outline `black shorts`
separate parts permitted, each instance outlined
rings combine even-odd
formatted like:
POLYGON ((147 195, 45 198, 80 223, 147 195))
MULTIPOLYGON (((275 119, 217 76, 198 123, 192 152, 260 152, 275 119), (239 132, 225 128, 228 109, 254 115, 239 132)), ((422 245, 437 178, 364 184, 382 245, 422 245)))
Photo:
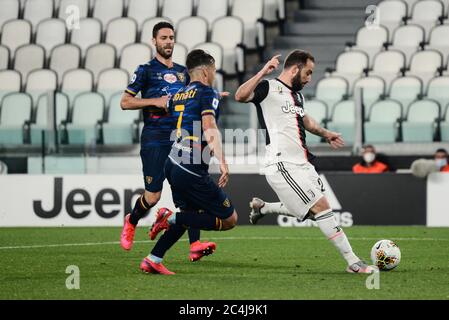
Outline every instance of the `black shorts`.
POLYGON ((140 154, 142 162, 143 168, 144 180, 145 186, 145 190, 151 192, 157 192, 162 191, 163 185, 164 179, 165 181, 164 166, 165 162, 171 150, 171 146, 161 146, 149 148, 141 149, 140 154))
POLYGON ((172 190, 173 200, 176 207, 182 210, 202 210, 221 219, 227 219, 233 214, 234 208, 226 193, 211 179, 210 175, 201 175, 173 162, 169 157, 165 165, 165 174, 171 186, 172 190))

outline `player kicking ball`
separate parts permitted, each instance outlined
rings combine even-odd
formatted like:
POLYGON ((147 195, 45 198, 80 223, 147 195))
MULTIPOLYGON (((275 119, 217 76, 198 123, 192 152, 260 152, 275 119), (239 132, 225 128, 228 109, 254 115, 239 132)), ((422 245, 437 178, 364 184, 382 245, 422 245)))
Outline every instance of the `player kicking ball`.
POLYGON ((174 204, 180 210, 176 213, 166 208, 159 209, 156 220, 150 232, 150 239, 155 239, 160 232, 165 230, 148 256, 143 259, 140 266, 141 270, 147 273, 152 273, 168 275, 174 274, 163 265, 162 261, 165 254, 181 237, 188 228, 222 231, 231 229, 237 224, 237 213, 229 199, 222 189, 228 183, 229 171, 222 149, 221 135, 216 123, 219 116, 219 96, 212 87, 216 72, 214 58, 202 50, 193 50, 187 55, 186 64, 191 80, 190 84, 180 90, 169 100, 169 111, 177 120, 176 128, 172 133, 173 144, 165 166, 165 175, 171 186, 174 204), (213 155, 219 161, 221 174, 217 185, 211 178, 208 172, 210 159, 213 155))
POLYGON ((276 193, 281 202, 276 204, 268 204, 259 199, 252 201, 253 211, 253 224, 263 215, 255 216, 255 212, 259 213, 266 206, 265 210, 293 216, 302 221, 310 217, 315 220, 323 234, 332 242, 348 264, 347 272, 354 273, 371 273, 375 270, 356 256, 342 228, 338 225, 336 220, 324 193, 324 187, 313 165, 309 162, 314 156, 310 153, 306 144, 306 131, 322 137, 334 148, 342 147, 344 143, 341 134, 333 132, 322 127, 304 111, 304 97, 300 91, 311 79, 315 64, 314 57, 309 53, 298 49, 289 54, 285 61, 282 72, 278 78, 267 80, 262 79, 279 66, 279 55, 274 57, 254 76, 239 87, 235 95, 236 100, 240 102, 253 102, 256 106, 261 127, 266 130, 266 147, 265 176, 270 186, 276 193))

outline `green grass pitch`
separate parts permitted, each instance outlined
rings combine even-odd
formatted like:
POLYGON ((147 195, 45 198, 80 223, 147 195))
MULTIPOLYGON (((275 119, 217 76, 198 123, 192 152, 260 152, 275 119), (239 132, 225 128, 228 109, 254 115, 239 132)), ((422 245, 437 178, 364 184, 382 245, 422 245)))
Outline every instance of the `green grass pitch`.
POLYGON ((143 274, 139 269, 140 262, 154 245, 147 237, 147 228, 138 228, 133 250, 126 252, 120 248, 118 241, 121 228, 0 228, 0 299, 217 299, 371 299, 449 299, 449 228, 403 227, 355 227, 344 228, 356 253, 368 263, 371 246, 379 239, 390 239, 396 241, 402 252, 402 261, 394 271, 380 273, 380 289, 366 289, 366 275, 344 273, 346 264, 332 245, 322 235, 318 228, 284 228, 272 226, 239 226, 227 232, 203 232, 202 239, 217 241, 217 252, 194 263, 188 261, 188 244, 186 236, 172 248, 165 257, 165 265, 177 274, 173 276, 164 276, 143 274), (71 265, 78 266, 80 273, 80 289, 66 289, 66 268, 71 265))

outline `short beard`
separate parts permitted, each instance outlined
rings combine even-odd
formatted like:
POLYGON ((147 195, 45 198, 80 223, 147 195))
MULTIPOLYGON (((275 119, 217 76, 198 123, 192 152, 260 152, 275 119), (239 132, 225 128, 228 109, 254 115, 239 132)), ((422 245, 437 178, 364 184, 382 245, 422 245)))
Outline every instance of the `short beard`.
POLYGON ((293 91, 297 92, 298 91, 302 90, 304 86, 301 81, 301 71, 299 71, 297 75, 292 79, 292 87, 293 91))
POLYGON ((173 53, 173 48, 171 49, 171 53, 166 53, 163 47, 161 46, 156 46, 156 50, 160 56, 161 55, 163 58, 167 59, 171 58, 173 53))

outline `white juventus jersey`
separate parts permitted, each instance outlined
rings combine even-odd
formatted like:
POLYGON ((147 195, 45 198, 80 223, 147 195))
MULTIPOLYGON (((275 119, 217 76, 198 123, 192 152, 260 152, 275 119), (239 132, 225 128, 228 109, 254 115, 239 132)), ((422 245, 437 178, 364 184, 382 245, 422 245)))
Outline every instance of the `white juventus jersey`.
POLYGON ((303 118, 305 117, 304 102, 304 96, 299 92, 295 92, 288 86, 278 79, 269 79, 259 83, 254 92, 254 97, 251 102, 256 105, 260 126, 266 130, 266 149, 265 166, 280 162, 287 162, 297 164, 307 163, 312 156, 309 152, 306 143, 306 136, 303 118))

